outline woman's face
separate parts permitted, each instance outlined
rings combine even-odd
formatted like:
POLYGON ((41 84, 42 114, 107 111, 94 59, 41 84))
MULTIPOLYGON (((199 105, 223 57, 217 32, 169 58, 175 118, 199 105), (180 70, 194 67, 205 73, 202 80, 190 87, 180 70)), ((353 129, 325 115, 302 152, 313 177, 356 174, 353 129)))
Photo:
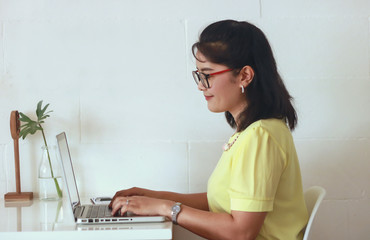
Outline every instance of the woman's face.
MULTIPOLYGON (((203 92, 208 105, 208 109, 213 112, 222 112, 229 111, 233 116, 235 120, 237 116, 246 107, 247 103, 244 93, 241 92, 241 84, 238 76, 234 76, 232 71, 227 72, 208 77, 210 88, 205 88, 200 82, 198 85, 198 89, 203 92)), ((197 60, 196 61, 197 70, 202 73, 209 74, 216 72, 222 71, 228 69, 228 67, 224 65, 213 63, 207 60, 203 54, 198 51, 196 55, 197 60)))

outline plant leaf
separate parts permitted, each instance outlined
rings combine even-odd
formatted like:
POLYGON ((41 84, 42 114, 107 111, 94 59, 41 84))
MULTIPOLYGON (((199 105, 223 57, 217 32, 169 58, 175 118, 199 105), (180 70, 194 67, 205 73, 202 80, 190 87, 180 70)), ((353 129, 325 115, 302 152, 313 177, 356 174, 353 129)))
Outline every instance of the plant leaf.
POLYGON ((44 113, 44 115, 48 114, 54 111, 52 110, 51 110, 46 113, 44 113))
POLYGON ((50 117, 50 115, 46 115, 42 116, 39 120, 39 121, 47 118, 48 117, 50 117))
POLYGON ((43 116, 46 110, 50 104, 47 104, 42 110, 42 114, 43 116))
POLYGON ((38 118, 39 119, 42 115, 42 110, 41 109, 43 100, 39 101, 37 105, 36 114, 38 118))
POLYGON ((31 126, 29 124, 25 124, 25 125, 20 126, 20 129, 29 128, 31 126))
POLYGON ((30 122, 34 120, 32 120, 27 116, 21 112, 19 112, 19 114, 21 117, 19 119, 20 121, 25 122, 30 122))
POLYGON ((38 125, 36 121, 35 123, 34 121, 29 124, 30 133, 31 135, 35 134, 38 130, 42 130, 41 129, 38 125))
MULTIPOLYGON (((48 117, 49 117, 48 113, 53 112, 51 111, 46 112, 46 111, 50 104, 46 104, 42 109, 42 105, 38 105, 38 109, 37 111, 38 121, 39 121, 48 117)), ((42 101, 41 102, 42 104, 42 101)))
POLYGON ((46 112, 46 111, 50 104, 46 104, 43 108, 42 106, 43 100, 40 100, 37 105, 36 114, 38 119, 35 121, 29 118, 29 117, 22 113, 20 113, 20 121, 24 122, 26 124, 21 125, 20 128, 20 135, 24 140, 28 134, 34 135, 39 130, 43 131, 43 129, 40 124, 45 122, 43 120, 51 116, 47 114, 53 111, 50 111, 46 112))
POLYGON ((30 132, 30 128, 25 128, 21 130, 19 136, 23 138, 21 139, 25 139, 26 137, 30 132))

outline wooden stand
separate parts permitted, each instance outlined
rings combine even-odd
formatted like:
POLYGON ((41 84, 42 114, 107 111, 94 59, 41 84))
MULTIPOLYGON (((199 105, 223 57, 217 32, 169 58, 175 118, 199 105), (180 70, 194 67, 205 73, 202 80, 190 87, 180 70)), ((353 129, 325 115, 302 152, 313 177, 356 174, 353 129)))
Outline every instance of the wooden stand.
POLYGON ((29 201, 33 199, 33 192, 11 192, 4 195, 5 202, 6 201, 29 201))
POLYGON ((20 126, 19 115, 18 111, 12 111, 11 113, 10 120, 10 124, 11 134, 13 139, 14 145, 15 170, 16 186, 16 192, 11 192, 4 195, 4 200, 7 201, 28 201, 33 199, 33 193, 31 192, 21 192, 20 172, 19 155, 19 138, 20 126))

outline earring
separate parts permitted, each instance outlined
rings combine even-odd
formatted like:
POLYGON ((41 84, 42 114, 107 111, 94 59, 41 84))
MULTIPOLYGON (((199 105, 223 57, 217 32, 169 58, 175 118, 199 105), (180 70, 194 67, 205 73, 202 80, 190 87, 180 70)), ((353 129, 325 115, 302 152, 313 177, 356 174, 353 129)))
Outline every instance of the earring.
POLYGON ((245 89, 244 91, 244 86, 242 85, 240 86, 241 88, 242 93, 244 93, 245 89))

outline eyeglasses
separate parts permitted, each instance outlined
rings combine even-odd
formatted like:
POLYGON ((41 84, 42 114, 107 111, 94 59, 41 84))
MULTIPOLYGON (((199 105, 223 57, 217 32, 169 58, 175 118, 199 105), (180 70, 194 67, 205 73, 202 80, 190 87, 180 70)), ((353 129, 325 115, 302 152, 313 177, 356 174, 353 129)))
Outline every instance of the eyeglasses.
POLYGON ((199 72, 199 70, 193 71, 192 70, 192 74, 196 84, 197 84, 198 86, 200 81, 205 88, 210 88, 208 79, 209 79, 210 76, 212 76, 220 74, 234 70, 232 69, 227 69, 218 72, 207 74, 199 72))

